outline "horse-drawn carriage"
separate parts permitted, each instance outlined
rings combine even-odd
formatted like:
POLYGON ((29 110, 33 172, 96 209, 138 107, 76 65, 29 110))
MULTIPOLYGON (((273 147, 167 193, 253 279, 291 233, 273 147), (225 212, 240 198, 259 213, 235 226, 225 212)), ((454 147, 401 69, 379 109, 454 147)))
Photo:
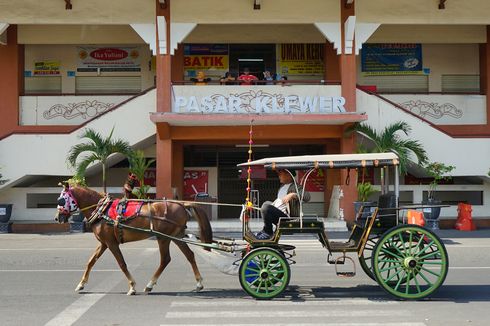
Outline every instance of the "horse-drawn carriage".
POLYGON ((398 169, 399 165, 398 157, 392 153, 375 154, 350 154, 278 157, 246 162, 238 166, 252 169, 256 166, 262 166, 266 169, 305 170, 305 175, 299 185, 295 180, 295 187, 304 187, 313 171, 320 169, 359 169, 367 167, 383 169, 394 178, 394 190, 381 195, 376 205, 361 208, 359 212, 349 238, 344 242, 329 241, 322 218, 304 216, 300 199, 300 215, 280 219, 273 237, 267 240, 258 240, 250 229, 249 222, 250 211, 255 209, 248 200, 242 207, 241 216, 244 242, 210 239, 210 223, 195 206, 171 200, 145 201, 138 214, 144 218, 125 221, 110 220, 100 207, 103 198, 94 196, 95 203, 83 201, 77 191, 65 187, 59 201, 59 214, 66 217, 79 207, 86 212, 86 217, 94 221, 95 214, 102 223, 94 224, 93 229, 101 243, 91 259, 77 290, 81 290, 87 282, 90 270, 97 259, 107 247, 112 251, 128 279, 130 287, 129 295, 134 293, 134 282, 125 265, 119 250, 118 231, 128 241, 139 240, 149 236, 158 236, 162 262, 144 291, 150 291, 170 259, 168 255, 169 241, 174 241, 184 253, 192 265, 197 282, 197 288, 202 289, 201 279, 194 257, 187 244, 202 246, 209 250, 235 252, 237 256, 239 282, 246 293, 257 299, 271 299, 285 291, 290 281, 293 246, 280 241, 283 234, 315 234, 328 252, 327 262, 335 265, 337 274, 344 277, 355 276, 355 263, 347 253, 357 254, 361 268, 388 293, 401 299, 418 299, 426 297, 438 289, 444 281, 448 270, 448 256, 443 243, 432 231, 417 225, 404 224, 400 218, 403 207, 399 207, 398 169), (197 217, 201 228, 201 241, 184 238, 184 230, 188 209, 197 217), (351 263, 354 271, 339 271, 340 265, 351 263))

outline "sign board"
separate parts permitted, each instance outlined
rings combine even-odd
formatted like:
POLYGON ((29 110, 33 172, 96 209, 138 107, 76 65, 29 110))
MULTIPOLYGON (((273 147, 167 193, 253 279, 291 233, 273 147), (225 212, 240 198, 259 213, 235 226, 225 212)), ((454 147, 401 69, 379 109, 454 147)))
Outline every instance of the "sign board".
MULTIPOLYGON (((310 192, 324 192, 325 190, 325 171, 322 169, 315 169, 309 176, 304 189, 310 192)), ((305 176, 305 171, 299 169, 298 174, 298 179, 301 183, 302 182, 305 176)))
POLYGON ((109 72, 136 72, 141 70, 140 65, 140 49, 137 47, 107 47, 103 48, 93 47, 77 47, 78 59, 77 72, 92 72, 96 71, 109 72))
POLYGON ((279 74, 283 76, 302 75, 324 75, 324 69, 323 57, 324 53, 324 44, 280 44, 278 49, 279 59, 279 74))
POLYGON ((186 77, 195 77, 198 71, 204 71, 207 77, 213 77, 217 78, 222 77, 229 68, 229 52, 227 44, 188 44, 184 46, 184 72, 186 77))
POLYGON ((60 61, 52 60, 48 61, 38 61, 34 63, 34 68, 33 75, 36 76, 47 76, 60 75, 60 61))
POLYGON ((423 74, 422 55, 422 48, 421 44, 406 44, 402 43, 390 44, 376 44, 364 44, 362 48, 361 59, 361 67, 363 75, 383 75, 406 74, 423 74))
POLYGON ((194 200, 198 194, 203 193, 208 193, 208 170, 184 170, 184 187, 183 192, 184 200, 194 200))

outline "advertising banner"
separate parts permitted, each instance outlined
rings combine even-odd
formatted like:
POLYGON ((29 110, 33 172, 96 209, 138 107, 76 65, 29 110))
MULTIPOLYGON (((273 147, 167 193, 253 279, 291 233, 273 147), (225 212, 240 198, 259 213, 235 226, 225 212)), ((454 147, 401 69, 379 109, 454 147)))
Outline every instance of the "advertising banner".
POLYGON ((323 57, 324 49, 324 44, 279 44, 279 72, 282 76, 301 75, 314 75, 316 74, 323 75, 324 71, 323 57))
POLYGON ((423 74, 422 55, 422 49, 421 44, 398 44, 364 44, 362 48, 361 61, 361 66, 363 75, 383 75, 406 74, 423 74))
POLYGON ((229 68, 229 59, 228 44, 189 44, 184 46, 184 68, 186 77, 195 77, 198 71, 204 71, 208 77, 222 77, 229 68))
POLYGON ((60 75, 60 61, 54 60, 51 60, 47 61, 38 61, 34 63, 34 68, 33 75, 36 76, 47 76, 60 75))
POLYGON ((208 170, 184 170, 184 187, 183 192, 184 200, 194 200, 197 194, 202 193, 207 193, 208 189, 208 170))
MULTIPOLYGON (((304 189, 310 192, 324 192, 325 190, 325 171, 322 169, 316 169, 309 176, 304 189)), ((299 172, 298 170, 298 177, 297 177, 300 182, 302 182, 305 176, 305 171, 300 170, 299 172)))
POLYGON ((126 72, 136 72, 141 70, 140 65, 140 51, 138 47, 107 47, 103 48, 93 47, 77 47, 78 59, 77 72, 91 72, 99 70, 103 72, 117 72, 121 71, 126 72))

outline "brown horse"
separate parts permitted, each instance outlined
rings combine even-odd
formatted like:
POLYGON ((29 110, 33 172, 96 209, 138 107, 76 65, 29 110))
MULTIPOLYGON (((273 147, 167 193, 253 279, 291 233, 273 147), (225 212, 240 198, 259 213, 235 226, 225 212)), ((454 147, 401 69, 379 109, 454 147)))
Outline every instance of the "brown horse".
MULTIPOLYGON (((198 207, 191 205, 185 205, 178 203, 161 201, 143 205, 135 218, 128 219, 124 224, 130 226, 149 230, 151 228, 166 235, 180 238, 184 236, 187 221, 190 214, 199 222, 201 241, 207 243, 212 243, 212 232, 210 224, 205 212, 198 207)), ((82 278, 75 291, 81 291, 87 283, 91 269, 107 248, 111 251, 129 282, 128 296, 135 294, 135 282, 127 267, 119 246, 122 238, 125 242, 147 239, 151 234, 124 229, 118 229, 103 219, 99 219, 91 223, 92 232, 100 243, 89 260, 82 278)), ((85 187, 71 187, 66 183, 62 183, 63 189, 58 200, 58 209, 55 220, 61 223, 66 223, 73 212, 80 209, 87 220, 91 217, 103 197, 100 193, 85 187)), ((143 292, 150 292, 161 274, 171 260, 169 251, 170 239, 159 237, 158 242, 160 253, 160 264, 143 292)), ((184 254, 191 265, 197 282, 196 289, 198 292, 203 288, 201 275, 197 266, 194 255, 186 243, 178 241, 173 241, 184 254)))

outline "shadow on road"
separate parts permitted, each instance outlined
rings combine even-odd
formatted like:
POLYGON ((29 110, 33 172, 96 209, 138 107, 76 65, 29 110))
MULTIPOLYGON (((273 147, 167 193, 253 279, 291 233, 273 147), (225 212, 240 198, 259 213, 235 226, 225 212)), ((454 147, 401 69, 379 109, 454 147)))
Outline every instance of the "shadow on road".
MULTIPOLYGON (((289 286, 287 290, 280 296, 274 300, 304 301, 319 300, 351 299, 362 298, 372 300, 397 300, 383 291, 378 285, 361 285, 354 287, 309 287, 289 286)), ((420 301, 449 302, 462 303, 490 301, 490 285, 443 285, 437 292, 428 298, 423 299, 420 301)), ((225 289, 211 288, 200 292, 153 292, 149 294, 153 296, 186 297, 197 299, 221 299, 225 298, 236 299, 254 299, 247 295, 240 289, 225 289)))

